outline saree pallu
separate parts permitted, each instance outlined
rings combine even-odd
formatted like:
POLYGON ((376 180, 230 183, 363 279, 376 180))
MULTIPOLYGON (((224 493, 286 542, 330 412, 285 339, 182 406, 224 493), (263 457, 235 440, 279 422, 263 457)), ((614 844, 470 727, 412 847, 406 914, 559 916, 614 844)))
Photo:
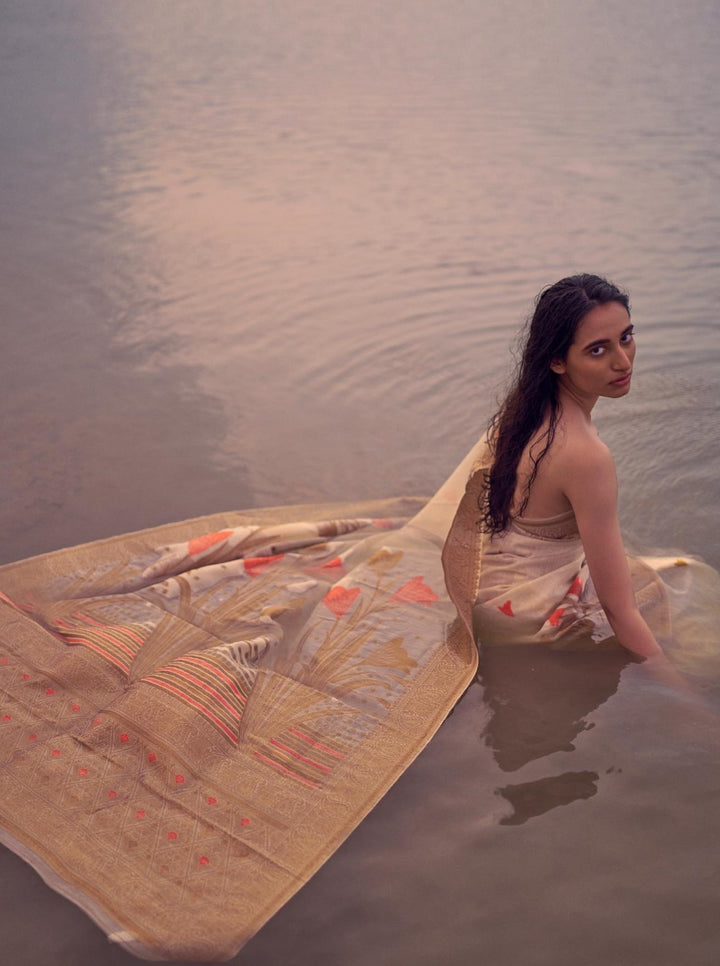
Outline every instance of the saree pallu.
MULTIPOLYGON (((338 847, 428 742, 477 672, 473 623, 489 548, 479 526, 479 498, 487 465, 487 448, 481 439, 429 503, 411 499, 220 514, 59 551, 0 568, 0 840, 37 869, 49 885, 82 907, 113 940, 142 958, 210 961, 230 958, 338 847)), ((479 627, 481 643, 516 642, 526 637, 551 646, 595 646, 598 629, 577 540, 542 541, 527 533, 535 572, 479 603, 495 626, 479 627)), ((656 632, 668 636, 672 598, 694 600, 684 585, 669 589, 650 563, 639 561, 633 572, 645 612, 656 632)), ((691 660, 698 654, 696 609, 689 605, 683 635, 691 660)), ((705 567, 707 614, 717 614, 717 574, 705 567)))
POLYGON ((350 518, 303 522, 303 508, 217 515, 40 556, 0 569, 0 818, 2 841, 35 867, 50 885, 82 907, 112 939, 145 959, 215 960, 229 958, 328 858, 431 738, 476 671, 476 648, 461 631, 443 585, 438 535, 407 523, 422 501, 399 500, 341 509, 350 518))

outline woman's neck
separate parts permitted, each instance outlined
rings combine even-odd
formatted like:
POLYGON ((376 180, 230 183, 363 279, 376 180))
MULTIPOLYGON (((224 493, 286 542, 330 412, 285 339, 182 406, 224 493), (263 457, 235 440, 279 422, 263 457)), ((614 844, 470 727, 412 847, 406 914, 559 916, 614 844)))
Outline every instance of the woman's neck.
POLYGON ((592 423, 591 414, 599 396, 589 396, 579 393, 572 387, 560 381, 558 388, 558 401, 562 410, 566 412, 577 412, 582 415, 588 423, 592 423))

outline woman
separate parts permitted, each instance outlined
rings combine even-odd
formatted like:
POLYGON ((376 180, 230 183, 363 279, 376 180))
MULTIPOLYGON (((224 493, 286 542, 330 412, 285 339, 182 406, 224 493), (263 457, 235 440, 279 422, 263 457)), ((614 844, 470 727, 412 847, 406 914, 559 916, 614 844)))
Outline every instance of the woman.
POLYGON ((556 646, 592 646, 617 642, 643 659, 662 652, 638 605, 635 594, 660 633, 667 628, 666 595, 657 573, 641 561, 626 558, 618 525, 616 476, 611 452, 600 439, 590 416, 599 397, 620 398, 630 390, 635 347, 627 294, 597 275, 582 274, 562 279, 539 294, 514 384, 492 424, 444 551, 449 591, 468 623, 468 583, 457 572, 472 558, 473 635, 483 643, 544 643, 556 646), (474 532, 474 546, 468 546, 467 533, 474 532), (477 527, 478 503, 481 516, 480 534, 477 527))

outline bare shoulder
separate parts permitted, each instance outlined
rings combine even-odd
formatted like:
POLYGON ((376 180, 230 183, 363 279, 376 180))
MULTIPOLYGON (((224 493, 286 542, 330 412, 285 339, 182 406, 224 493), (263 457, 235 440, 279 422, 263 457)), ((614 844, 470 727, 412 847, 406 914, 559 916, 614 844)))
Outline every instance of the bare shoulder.
MULTIPOLYGON (((556 425, 552 441, 537 467, 537 474, 532 484, 530 495, 523 509, 524 515, 531 517, 551 516, 571 508, 578 512, 582 507, 599 501, 611 507, 617 498, 617 485, 613 458, 607 446, 600 440, 594 427, 587 419, 568 417, 563 413, 556 425)), ((521 505, 533 467, 533 461, 538 459, 547 440, 547 425, 544 425, 526 450, 518 466, 518 486, 515 499, 516 505, 521 505)))
POLYGON ((594 486, 615 485, 616 479, 614 459, 609 448, 599 437, 593 426, 580 425, 568 419, 559 425, 552 451, 554 473, 569 484, 577 481, 594 486))

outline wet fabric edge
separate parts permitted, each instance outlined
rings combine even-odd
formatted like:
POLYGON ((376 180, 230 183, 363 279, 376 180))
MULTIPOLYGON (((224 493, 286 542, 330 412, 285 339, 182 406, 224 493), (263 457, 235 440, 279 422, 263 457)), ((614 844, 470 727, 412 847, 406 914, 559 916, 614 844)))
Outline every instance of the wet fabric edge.
POLYGON ((28 864, 49 888, 71 902, 84 912, 111 942, 121 945, 134 956, 151 961, 163 961, 150 949, 145 947, 123 930, 99 902, 94 901, 87 893, 81 893, 71 882, 68 876, 64 877, 41 853, 41 848, 36 844, 35 848, 16 836, 7 828, 0 827, 0 844, 28 864))
MULTIPOLYGON (((239 943, 223 950, 221 956, 223 961, 233 958, 262 926, 290 899, 333 854, 384 796, 427 745, 476 675, 478 660, 477 650, 464 632, 464 628, 456 620, 449 624, 444 644, 428 664, 421 677, 362 747, 363 758, 389 762, 389 767, 382 773, 374 772, 375 780, 367 797, 355 796, 356 811, 342 828, 335 823, 335 832, 312 856, 304 867, 288 872, 288 886, 277 893, 253 921, 247 923, 247 930, 239 943), (398 754, 398 737, 409 736, 398 754), (423 731, 418 735, 417 724, 422 719, 423 731)), ((17 835, 10 831, 6 820, 6 830, 0 830, 0 841, 32 867, 51 888, 81 908, 112 941, 122 946, 134 956, 151 961, 175 961, 179 957, 158 955, 158 943, 128 918, 116 913, 102 897, 94 895, 89 883, 82 879, 73 882, 73 874, 51 848, 45 848, 19 830, 17 835)), ((331 820, 334 804, 331 785, 318 805, 315 824, 318 829, 331 820)), ((356 785, 361 784, 362 774, 358 774, 356 785)))

